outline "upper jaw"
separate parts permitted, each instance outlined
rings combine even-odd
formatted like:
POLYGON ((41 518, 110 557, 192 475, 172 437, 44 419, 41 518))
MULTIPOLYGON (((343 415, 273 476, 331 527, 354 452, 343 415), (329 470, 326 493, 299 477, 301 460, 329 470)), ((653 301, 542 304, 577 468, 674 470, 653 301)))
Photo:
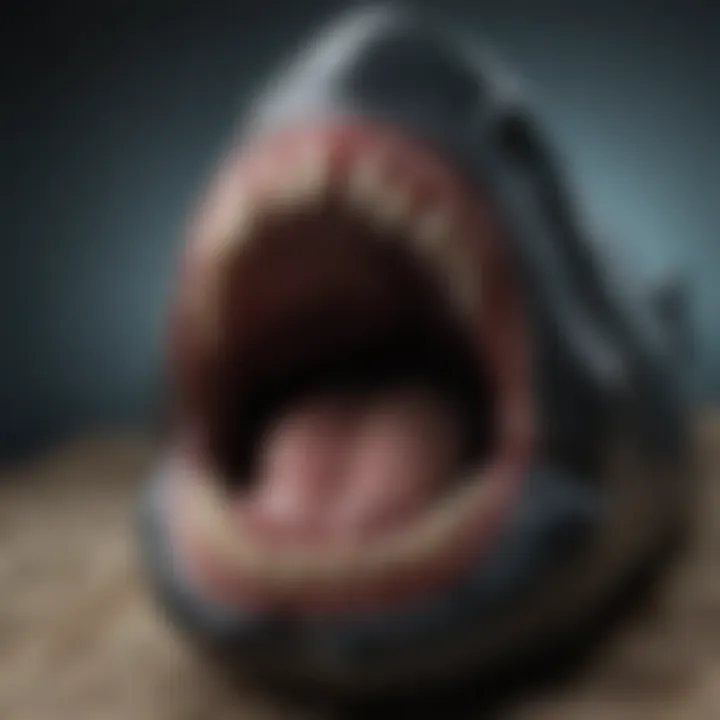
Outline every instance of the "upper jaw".
POLYGON ((249 145, 249 152, 231 157, 199 218, 190 247, 191 260, 205 276, 198 279, 196 296, 192 300, 196 320, 212 345, 218 342, 218 289, 228 280, 227 271, 256 243, 266 224, 296 213, 320 212, 327 201, 337 202, 351 217, 382 234, 387 232, 435 274, 459 318, 477 322, 482 303, 484 268, 492 265, 489 246, 477 242, 477 227, 491 223, 489 214, 459 176, 426 147, 408 140, 396 132, 358 122, 330 123, 299 128, 249 145))

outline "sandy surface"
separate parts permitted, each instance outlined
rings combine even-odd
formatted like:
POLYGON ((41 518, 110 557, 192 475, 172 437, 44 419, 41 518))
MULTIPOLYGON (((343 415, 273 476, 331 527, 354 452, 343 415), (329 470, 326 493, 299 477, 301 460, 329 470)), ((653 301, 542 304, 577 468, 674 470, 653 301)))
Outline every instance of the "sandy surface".
MULTIPOLYGON (((158 617, 138 574, 128 519, 134 491, 151 454, 147 443, 127 435, 91 439, 76 443, 26 467, 6 471, 0 483, 0 715, 3 720, 230 720, 327 718, 329 713, 283 703, 247 690, 231 691, 206 671, 158 617)), ((629 626, 609 638, 587 667, 562 685, 533 698, 521 698, 501 716, 518 720, 643 720, 717 720, 720 716, 720 420, 702 422, 700 444, 704 476, 695 537, 677 567, 668 575, 660 590, 629 626)))

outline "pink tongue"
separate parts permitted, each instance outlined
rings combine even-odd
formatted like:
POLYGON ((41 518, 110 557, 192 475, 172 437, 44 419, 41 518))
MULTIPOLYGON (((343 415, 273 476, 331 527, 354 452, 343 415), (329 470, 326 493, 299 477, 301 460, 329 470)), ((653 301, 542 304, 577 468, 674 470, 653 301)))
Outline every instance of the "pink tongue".
POLYGON ((260 469, 255 485, 256 491, 249 508, 256 526, 275 537, 317 539, 328 537, 338 540, 362 537, 370 531, 391 527, 427 507, 443 483, 452 475, 457 459, 457 433, 449 413, 440 402, 418 392, 407 391, 385 396, 364 404, 341 401, 317 401, 288 413, 268 436, 262 449, 260 469))

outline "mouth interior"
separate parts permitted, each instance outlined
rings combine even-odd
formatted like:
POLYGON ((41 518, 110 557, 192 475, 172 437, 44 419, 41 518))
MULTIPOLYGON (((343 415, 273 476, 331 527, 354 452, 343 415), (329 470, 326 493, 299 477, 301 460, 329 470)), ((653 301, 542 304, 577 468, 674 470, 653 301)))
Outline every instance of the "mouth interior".
POLYGON ((275 540, 353 540, 392 529, 432 507, 441 495, 456 487, 467 468, 481 466, 494 447, 494 399, 488 369, 467 322, 447 292, 453 281, 412 250, 408 228, 382 226, 370 212, 355 210, 334 193, 330 191, 305 206, 266 211, 248 243, 227 264, 219 304, 221 339, 217 357, 214 409, 209 418, 212 457, 232 504, 258 531, 275 540))

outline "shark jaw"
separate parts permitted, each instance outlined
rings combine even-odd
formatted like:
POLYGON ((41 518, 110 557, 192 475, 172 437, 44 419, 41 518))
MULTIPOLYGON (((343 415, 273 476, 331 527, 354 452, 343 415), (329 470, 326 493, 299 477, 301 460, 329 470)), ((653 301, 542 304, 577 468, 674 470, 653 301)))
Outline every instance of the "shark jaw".
POLYGON ((534 436, 528 339, 518 280, 505 237, 481 195, 432 148, 385 127, 345 119, 258 139, 230 157, 199 216, 189 247, 176 328, 181 350, 178 375, 184 400, 184 441, 179 445, 172 517, 173 540, 195 580, 211 597, 234 606, 295 612, 344 613, 401 603, 453 584, 490 549, 526 474, 534 436), (266 409, 264 430, 273 425, 285 392, 304 382, 303 393, 311 396, 328 379, 360 394, 409 379, 451 394, 462 425, 490 424, 490 434, 467 433, 470 447, 462 463, 454 465, 430 500, 407 517, 345 540, 342 534, 284 541, 259 531, 248 508, 251 488, 258 484, 251 456, 260 436, 257 417, 246 408, 263 406, 279 385, 272 411, 266 409), (477 381, 490 389, 484 395, 470 390, 477 381))

